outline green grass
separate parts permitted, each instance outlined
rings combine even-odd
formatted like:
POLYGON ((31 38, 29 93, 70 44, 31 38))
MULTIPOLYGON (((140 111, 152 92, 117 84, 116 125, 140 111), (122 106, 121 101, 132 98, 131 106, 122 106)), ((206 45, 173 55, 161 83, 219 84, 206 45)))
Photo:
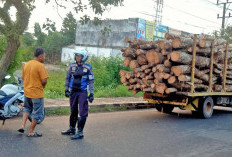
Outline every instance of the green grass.
POLYGON ((57 71, 49 72, 49 77, 48 82, 44 91, 46 99, 47 98, 64 98, 64 95, 65 87, 64 87, 66 72, 63 70, 59 71, 57 71))
POLYGON ((127 90, 127 87, 122 85, 119 85, 115 87, 109 87, 111 86, 103 88, 102 89, 97 91, 94 95, 96 97, 131 97, 135 96, 138 97, 142 96, 143 94, 144 93, 140 92, 135 95, 133 95, 133 93, 132 92, 127 90))
MULTIPOLYGON (((107 105, 103 107, 97 106, 90 106, 89 111, 89 113, 106 112, 112 112, 121 111, 125 111, 127 110, 126 106, 119 106, 107 105)), ((46 111, 46 115, 49 116, 53 116, 66 115, 70 115, 70 108, 68 107, 57 107, 53 108, 47 108, 46 111)))
MULTIPOLYGON (((66 72, 66 70, 63 70, 59 71, 53 71, 49 72, 49 77, 48 82, 44 91, 45 93, 45 98, 65 98, 64 93, 65 87, 64 87, 66 72)), ((94 94, 95 98, 106 97, 132 97, 134 96, 131 91, 128 91, 126 86, 120 85, 109 85, 105 87, 95 87, 95 91, 94 94)), ((143 94, 144 93, 140 92, 136 94, 135 97, 139 97, 143 95, 143 94)))

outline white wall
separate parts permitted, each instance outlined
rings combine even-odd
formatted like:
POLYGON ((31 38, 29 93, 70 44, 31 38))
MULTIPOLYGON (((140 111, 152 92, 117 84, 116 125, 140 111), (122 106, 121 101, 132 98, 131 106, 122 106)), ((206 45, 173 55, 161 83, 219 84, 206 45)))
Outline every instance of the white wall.
POLYGON ((122 55, 120 54, 122 54, 120 50, 120 49, 104 48, 93 47, 79 46, 68 46, 70 47, 66 47, 62 48, 62 52, 61 61, 64 62, 74 62, 74 56, 73 49, 77 49, 84 48, 89 52, 89 56, 93 55, 101 57, 109 57, 111 56, 116 57, 118 54, 121 58, 122 55))

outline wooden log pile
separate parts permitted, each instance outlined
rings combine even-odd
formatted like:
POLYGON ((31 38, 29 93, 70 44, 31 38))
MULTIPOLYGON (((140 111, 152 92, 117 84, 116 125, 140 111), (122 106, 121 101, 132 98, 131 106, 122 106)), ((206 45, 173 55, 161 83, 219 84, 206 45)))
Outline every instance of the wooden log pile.
MULTIPOLYGON (((129 46, 121 49, 124 58, 123 65, 126 67, 130 67, 131 71, 120 71, 121 80, 122 84, 126 86, 135 94, 140 91, 147 92, 153 92, 163 94, 169 94, 177 92, 190 92, 191 84, 191 77, 193 53, 193 38, 189 37, 177 36, 167 33, 165 36, 167 40, 151 41, 145 41, 126 37, 125 42, 129 43, 129 46)), ((223 91, 222 81, 223 83, 223 73, 225 58, 226 44, 226 40, 222 39, 212 39, 201 37, 196 39, 195 73, 194 80, 194 91, 199 92, 213 91, 218 92, 223 91), (213 62, 212 89, 209 89, 210 73, 210 65, 212 60, 213 62), (214 46, 212 46, 212 41, 214 41, 214 46), (213 59, 211 59, 211 54, 213 54, 213 59)), ((226 73, 226 91, 232 91, 232 45, 229 45, 227 72, 226 73)))

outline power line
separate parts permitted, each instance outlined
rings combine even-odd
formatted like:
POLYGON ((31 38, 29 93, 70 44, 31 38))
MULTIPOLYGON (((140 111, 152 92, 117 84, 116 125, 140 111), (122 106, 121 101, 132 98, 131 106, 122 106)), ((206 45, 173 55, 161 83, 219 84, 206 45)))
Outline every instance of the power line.
POLYGON ((166 4, 163 4, 166 6, 172 9, 176 10, 180 12, 182 12, 186 14, 190 15, 196 18, 206 21, 219 25, 219 24, 213 21, 209 20, 203 18, 192 14, 182 10, 172 7, 166 4))
MULTIPOLYGON (((198 28, 207 29, 207 28, 208 27, 217 28, 218 30, 218 27, 212 26, 207 25, 207 27, 206 27, 200 26, 195 25, 181 21, 177 20, 172 20, 174 19, 165 18, 168 20, 169 20, 181 23, 187 25, 198 28)), ((138 13, 153 17, 155 17, 155 16, 145 12, 141 12, 135 11, 138 13)))

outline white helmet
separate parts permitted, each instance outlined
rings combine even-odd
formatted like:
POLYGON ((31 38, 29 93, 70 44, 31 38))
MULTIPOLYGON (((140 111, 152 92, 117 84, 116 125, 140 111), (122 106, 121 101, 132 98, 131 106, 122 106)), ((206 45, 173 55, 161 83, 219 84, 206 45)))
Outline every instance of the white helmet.
POLYGON ((74 49, 74 54, 75 56, 80 55, 82 55, 82 62, 86 62, 88 58, 88 51, 85 49, 74 49))

